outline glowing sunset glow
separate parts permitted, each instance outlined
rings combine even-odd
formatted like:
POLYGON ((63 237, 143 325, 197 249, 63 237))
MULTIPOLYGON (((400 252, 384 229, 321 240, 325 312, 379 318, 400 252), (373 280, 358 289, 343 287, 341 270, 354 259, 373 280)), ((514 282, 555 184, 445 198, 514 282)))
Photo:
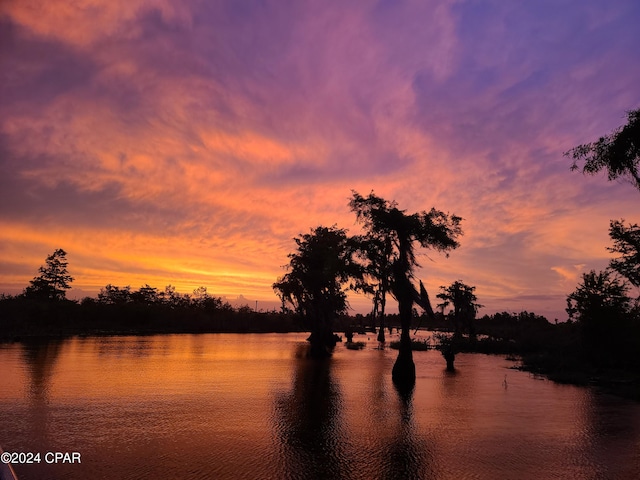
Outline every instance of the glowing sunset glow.
MULTIPOLYGON (((321 224, 359 230, 347 205, 352 189, 366 195, 372 190, 411 212, 435 208, 464 217, 461 246, 447 258, 434 252, 423 252, 419 274, 433 297, 441 286, 459 279, 475 287, 482 313, 525 310, 564 320, 565 299, 585 271, 603 269, 609 262, 608 220, 619 218, 638 223, 639 194, 629 185, 571 173, 563 151, 596 139, 626 122, 626 111, 640 107, 640 4, 634 0, 506 2, 232 2, 108 1, 45 2, 8 0, 0 4, 0 293, 20 293, 55 247, 67 250, 74 297, 93 296, 107 283, 136 289, 146 283, 162 289, 169 283, 185 294, 202 285, 212 294, 234 299, 240 295, 266 309, 279 304, 272 287, 295 244, 292 238, 321 224)), ((367 313, 370 300, 352 295, 353 311, 367 313)))

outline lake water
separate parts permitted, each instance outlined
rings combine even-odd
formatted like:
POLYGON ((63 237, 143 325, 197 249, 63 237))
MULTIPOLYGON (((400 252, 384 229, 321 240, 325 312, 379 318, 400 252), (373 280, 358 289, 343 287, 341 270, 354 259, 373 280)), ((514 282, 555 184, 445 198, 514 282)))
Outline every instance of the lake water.
POLYGON ((305 334, 214 334, 84 338, 28 345, 14 344, 0 345, 0 444, 5 451, 42 453, 41 463, 14 466, 20 480, 39 479, 308 479, 312 478, 377 479, 640 479, 640 404, 582 388, 560 385, 508 368, 514 364, 497 355, 461 354, 456 357, 456 374, 446 373, 443 357, 436 351, 413 352, 418 378, 411 400, 401 401, 391 382, 391 369, 398 351, 378 350, 372 334, 365 350, 352 351, 339 344, 331 360, 317 362, 303 357, 305 334), (46 464, 46 452, 80 452, 81 464, 46 464))

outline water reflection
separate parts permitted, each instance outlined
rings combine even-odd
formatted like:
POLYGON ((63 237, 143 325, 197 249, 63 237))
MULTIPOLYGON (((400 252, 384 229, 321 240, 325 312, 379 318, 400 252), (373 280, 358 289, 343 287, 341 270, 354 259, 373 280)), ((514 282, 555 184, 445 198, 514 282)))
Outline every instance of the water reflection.
POLYGON ((374 357, 361 365, 362 372, 345 369, 345 363, 339 359, 312 360, 303 355, 306 346, 300 345, 295 356, 291 390, 275 395, 274 426, 278 442, 279 478, 427 479, 437 478, 435 464, 427 438, 415 423, 412 392, 398 391, 390 383, 389 364, 383 352, 375 352, 374 357), (352 398, 353 392, 369 393, 352 398))
POLYGON ((95 342, 99 356, 112 358, 133 357, 146 357, 153 353, 155 355, 168 354, 170 346, 167 342, 171 341, 171 336, 158 337, 132 336, 130 337, 98 337, 95 342))
POLYGON ((341 416, 341 393, 332 375, 332 359, 309 359, 305 354, 308 345, 300 345, 296 354, 291 391, 277 396, 275 403, 275 427, 281 450, 281 471, 278 478, 330 478, 335 479, 350 478, 350 464, 347 457, 347 448, 341 416))
POLYGON ((577 459, 576 466, 589 473, 585 478, 638 478, 637 473, 640 469, 640 422, 638 416, 626 410, 624 406, 627 402, 620 398, 595 392, 590 392, 588 399, 581 407, 584 424, 579 452, 575 452, 573 458, 577 459), (619 463, 607 461, 616 456, 627 460, 619 463), (633 438, 638 440, 634 443, 627 440, 633 438))
POLYGON ((412 396, 412 392, 398 391, 399 401, 398 422, 392 440, 385 449, 383 467, 383 474, 381 478, 390 479, 424 479, 437 478, 433 456, 427 447, 427 442, 418 432, 414 423, 412 396))
POLYGON ((389 375, 396 352, 367 349, 356 351, 339 348, 327 362, 304 358, 304 335, 226 335, 91 338, 0 345, 3 387, 0 391, 0 439, 5 449, 28 451, 66 450, 83 452, 83 465, 20 465, 17 472, 21 480, 52 478, 83 480, 87 478, 347 478, 351 479, 402 478, 531 478, 640 478, 640 405, 590 390, 535 380, 523 372, 505 369, 512 364, 494 356, 460 354, 456 361, 456 374, 447 373, 438 352, 422 352, 415 357, 418 376, 412 396, 398 396, 389 375))
POLYGON ((36 403, 48 403, 49 392, 50 388, 50 378, 57 359, 59 355, 62 342, 61 340, 48 340, 32 339, 22 344, 22 357, 26 368, 29 374, 29 391, 28 396, 36 403))
POLYGON ((31 339, 22 344, 22 353, 25 369, 28 373, 28 384, 27 389, 28 407, 30 411, 29 418, 31 422, 30 429, 36 441, 46 442, 49 437, 50 411, 49 407, 51 391, 51 381, 53 373, 62 345, 62 340, 52 339, 53 340, 31 339))

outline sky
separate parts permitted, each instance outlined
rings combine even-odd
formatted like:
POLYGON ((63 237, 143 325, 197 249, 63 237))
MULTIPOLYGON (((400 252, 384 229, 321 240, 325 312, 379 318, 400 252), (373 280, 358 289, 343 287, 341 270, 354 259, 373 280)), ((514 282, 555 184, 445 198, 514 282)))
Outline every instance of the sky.
MULTIPOLYGON (((283 274, 296 236, 322 224, 361 231, 348 205, 352 190, 393 200, 409 213, 435 208, 462 217, 463 237, 449 256, 421 249, 418 272, 433 300, 440 287, 459 280, 475 287, 482 314, 526 310, 564 321, 567 295, 575 289, 584 271, 605 269, 610 259, 608 229, 611 218, 639 223, 640 193, 628 183, 569 171, 571 160, 562 153, 579 144, 590 142, 626 123, 626 112, 640 107, 640 3, 635 0, 275 1, 134 0, 2 0, 0 10, 0 293, 21 293, 53 250, 65 248, 73 281, 70 297, 95 296, 104 285, 174 287, 185 294, 205 285, 209 293, 269 309, 279 304, 271 285, 283 274)), ((352 313, 370 312, 371 300, 350 294, 352 313)))

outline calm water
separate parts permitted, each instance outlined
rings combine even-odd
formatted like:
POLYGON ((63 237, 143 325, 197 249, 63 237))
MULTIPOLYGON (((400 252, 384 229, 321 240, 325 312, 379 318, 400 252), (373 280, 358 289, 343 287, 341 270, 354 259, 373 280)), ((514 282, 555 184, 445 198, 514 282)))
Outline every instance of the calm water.
POLYGON ((434 351, 413 353, 419 378, 411 401, 403 403, 392 386, 390 373, 397 351, 376 349, 373 337, 365 350, 352 351, 339 344, 332 360, 317 363, 301 356, 305 335, 292 334, 232 335, 233 334, 74 339, 39 345, 0 345, 0 445, 7 451, 38 452, 81 452, 81 464, 14 465, 20 479, 160 479, 311 478, 556 479, 640 479, 640 404, 580 388, 557 385, 508 368, 512 363, 496 356, 458 355, 455 374, 446 373, 441 355, 434 351))

